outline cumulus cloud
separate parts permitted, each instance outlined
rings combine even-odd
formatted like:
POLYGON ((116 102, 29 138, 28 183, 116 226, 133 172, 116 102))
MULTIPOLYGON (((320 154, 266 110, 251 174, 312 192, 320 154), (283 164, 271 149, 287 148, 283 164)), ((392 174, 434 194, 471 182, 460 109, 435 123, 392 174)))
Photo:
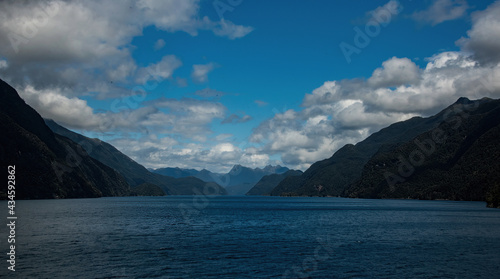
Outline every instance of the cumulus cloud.
POLYGON ((328 157, 345 144, 359 142, 372 133, 395 122, 405 120, 415 116, 427 116, 436 113, 463 96, 475 99, 485 97, 500 98, 500 65, 492 66, 482 66, 469 55, 462 52, 443 52, 428 58, 426 67, 422 70, 408 58, 391 58, 382 63, 382 67, 375 70, 369 80, 353 79, 327 82, 304 96, 301 110, 290 110, 277 114, 272 118, 261 123, 253 132, 251 140, 262 145, 261 150, 267 154, 281 154, 282 161, 289 166, 303 169, 315 162, 328 157))
POLYGON ((373 72, 372 76, 368 79, 368 83, 372 86, 376 88, 380 87, 384 87, 399 86, 407 84, 413 84, 417 83, 420 77, 418 66, 408 58, 398 58, 394 57, 382 63, 382 68, 378 68, 373 72))
POLYGON ((215 64, 213 63, 210 63, 206 64, 201 64, 193 65, 193 69, 191 75, 192 79, 196 82, 201 83, 207 82, 208 80, 208 74, 215 68, 215 64))
POLYGON ((21 97, 40 113, 42 117, 51 119, 68 128, 88 131, 98 135, 105 136, 110 133, 116 136, 122 135, 126 136, 127 133, 139 133, 151 135, 160 134, 167 134, 181 141, 193 141, 204 142, 213 135, 211 124, 216 120, 224 119, 227 109, 224 105, 216 102, 186 98, 178 99, 159 98, 153 101, 135 103, 135 99, 125 99, 116 104, 111 105, 116 109, 111 111, 97 112, 90 107, 85 100, 74 97, 67 97, 61 92, 49 90, 38 90, 29 86, 19 92, 21 97))
POLYGON ((465 0, 435 0, 433 4, 426 10, 415 12, 412 16, 415 20, 426 23, 429 23, 434 26, 445 21, 454 20, 463 17, 466 13, 466 11, 470 8, 465 0))
MULTIPOLYGON (((147 0, 136 1, 128 0, 121 1, 119 6, 112 2, 75 0, 67 1, 54 0, 34 3, 23 0, 19 1, 0 1, 0 41, 5 42, 0 45, 0 56, 8 65, 0 68, 1 77, 17 88, 30 85, 37 89, 59 90, 74 95, 97 94, 97 98, 109 98, 132 94, 127 89, 135 79, 137 66, 132 56, 130 43, 135 36, 141 35, 144 28, 151 25, 169 32, 184 31, 194 36, 201 30, 209 30, 218 36, 224 36, 231 39, 240 38, 248 33, 251 27, 240 26, 228 21, 212 21, 206 17, 201 21, 199 0, 175 0, 169 1, 147 0)), ((157 48, 165 43, 160 39, 156 44, 157 48)))
POLYGON ((111 143, 124 153, 129 155, 133 159, 150 168, 173 167, 203 169, 208 169, 215 172, 226 173, 236 164, 241 164, 250 167, 260 167, 272 163, 277 163, 271 161, 268 155, 260 153, 257 149, 246 145, 245 143, 236 144, 228 141, 201 145, 196 143, 182 143, 170 137, 159 138, 155 136, 145 136, 139 139, 122 138, 111 141, 111 143))
POLYGON ((227 109, 222 103, 200 100, 189 98, 174 99, 170 98, 162 98, 146 103, 161 110, 155 118, 150 118, 148 122, 143 124, 156 127, 156 132, 163 133, 177 134, 183 137, 195 139, 199 141, 206 141, 206 139, 212 132, 210 127, 212 122, 216 119, 224 119, 227 109))
POLYGON ((466 51, 473 53, 476 59, 483 64, 496 64, 500 62, 500 36, 497 34, 500 34, 500 2, 497 1, 488 7, 486 10, 473 13, 472 16, 472 20, 473 24, 471 29, 467 33, 468 37, 459 39, 456 43, 461 46, 466 51))
POLYGON ((21 97, 43 116, 43 117, 56 120, 59 124, 66 125, 71 124, 71 128, 98 128, 102 120, 100 116, 95 114, 92 108, 88 106, 86 101, 74 97, 70 99, 59 92, 49 91, 49 90, 40 92, 31 86, 27 86, 24 90, 19 91, 21 97))

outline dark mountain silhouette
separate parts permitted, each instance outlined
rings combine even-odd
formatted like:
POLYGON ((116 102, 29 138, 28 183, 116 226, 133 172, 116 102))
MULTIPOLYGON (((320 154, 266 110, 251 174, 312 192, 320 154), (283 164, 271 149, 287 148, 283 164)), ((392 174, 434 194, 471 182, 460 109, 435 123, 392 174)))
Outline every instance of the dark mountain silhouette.
POLYGON ((391 125, 372 135, 355 145, 346 145, 335 153, 331 158, 315 163, 301 177, 287 177, 270 193, 273 195, 328 196, 342 196, 368 198, 404 198, 470 200, 487 200, 489 206, 498 207, 500 200, 500 145, 498 141, 500 118, 500 101, 486 98, 472 102, 466 98, 460 98, 457 102, 434 116, 423 118, 418 117, 391 125))
POLYGON ((366 139, 354 145, 348 144, 341 148, 329 158, 315 163, 299 177, 289 177, 283 180, 271 193, 271 195, 316 196, 340 196, 348 186, 360 177, 363 167, 374 154, 382 147, 407 141, 421 133, 438 126, 443 116, 439 114, 428 118, 415 117, 405 121, 393 124, 371 135, 366 139))
POLYGON ((147 183, 159 186, 167 195, 200 195, 204 194, 217 195, 222 195, 226 194, 226 190, 215 183, 211 182, 205 182, 194 177, 190 177, 176 178, 155 173, 150 172, 144 167, 122 153, 113 146, 105 142, 98 139, 92 139, 71 131, 59 125, 55 122, 51 120, 46 120, 47 125, 56 133, 66 137, 82 145, 89 155, 116 170, 125 177, 126 181, 131 185, 132 189, 144 183, 147 183))
MULTIPOLYGON (((82 147, 67 138, 54 134, 45 124, 41 116, 21 99, 15 89, 0 79, 0 131, 0 162, 2 169, 7 170, 7 165, 15 165, 15 179, 16 183, 15 194, 15 199, 69 198, 97 197, 106 196, 122 196, 129 194, 129 186, 123 177, 118 172, 89 156, 82 147)), ((6 197, 7 187, 5 183, 0 189, 0 196, 6 197)))
POLYGON ((303 174, 303 172, 299 170, 290 170, 286 172, 279 174, 276 173, 264 176, 245 194, 248 195, 263 195, 268 196, 277 185, 283 180, 287 177, 292 176, 299 176, 303 174))
POLYGON ((359 180, 346 190, 345 195, 350 197, 371 198, 401 198, 424 199, 438 199, 487 201, 490 207, 500 207, 500 100, 483 99, 476 101, 470 101, 466 99, 460 99, 450 110, 464 112, 446 119, 434 129, 421 134, 412 140, 390 149, 381 151, 374 155, 364 167, 363 172, 359 180))
POLYGON ((144 183, 131 189, 130 194, 130 196, 165 196, 165 192, 158 186, 154 184, 148 183, 144 183))
MULTIPOLYGON (((173 168, 169 167, 167 168, 160 168, 155 170, 151 170, 151 171, 159 174, 176 178, 180 178, 187 177, 191 176, 196 177, 199 172, 202 172, 194 169, 182 169, 177 167, 173 168)), ((207 180, 201 179, 203 180, 208 182, 207 180)), ((212 182, 214 181, 209 181, 212 182)))
POLYGON ((273 166, 269 165, 263 168, 250 168, 240 165, 236 165, 226 174, 214 173, 204 169, 200 171, 190 169, 168 168, 161 168, 154 171, 156 173, 167 175, 177 175, 180 177, 188 177, 190 176, 195 177, 207 182, 215 182, 224 187, 229 195, 243 195, 249 191, 260 179, 266 175, 276 173, 280 174, 289 170, 288 168, 280 166, 273 166))

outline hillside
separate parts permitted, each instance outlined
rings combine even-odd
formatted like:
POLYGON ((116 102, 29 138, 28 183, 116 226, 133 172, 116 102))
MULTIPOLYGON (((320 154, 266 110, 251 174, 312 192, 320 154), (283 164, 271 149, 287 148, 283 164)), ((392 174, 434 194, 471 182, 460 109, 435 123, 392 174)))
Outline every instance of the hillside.
POLYGON ((485 99, 477 101, 462 100, 453 105, 452 110, 465 112, 460 115, 445 119, 437 128, 418 135, 415 139, 394 147, 388 150, 381 151, 371 158, 364 168, 360 179, 345 191, 345 195, 349 197, 364 198, 401 198, 424 199, 438 199, 488 201, 488 205, 492 207, 498 207, 500 199, 499 183, 500 179, 500 100, 485 99))
MULTIPOLYGON (((129 186, 125 180, 118 172, 89 156, 81 146, 66 138, 55 134, 46 126, 41 116, 21 99, 16 90, 0 79, 0 131, 0 163, 2 168, 6 170, 8 165, 15 165, 16 173, 16 187, 15 191, 16 199, 76 198, 82 198, 108 196, 122 196, 128 194, 129 186)), ((5 198, 7 190, 5 186, 0 189, 0 196, 5 198)))
POLYGON ((355 145, 349 144, 337 151, 331 158, 315 163, 299 177, 287 177, 272 191, 270 195, 295 196, 342 196, 356 198, 401 198, 467 200, 488 201, 488 206, 498 207, 500 203, 500 147, 498 140, 500 136, 500 101, 486 98, 473 101, 461 97, 458 101, 436 115, 426 118, 416 117, 406 121, 396 123, 373 134, 355 145))
POLYGON ((55 122, 51 120, 46 120, 47 125, 56 133, 68 138, 75 142, 79 143, 86 151, 92 157, 111 167, 120 173, 133 188, 142 184, 147 183, 157 185, 168 195, 190 195, 213 194, 222 195, 226 194, 225 189, 212 182, 205 182, 199 179, 192 177, 176 178, 162 175, 148 171, 147 169, 116 149, 115 147, 105 142, 98 139, 92 139, 71 131, 59 125, 55 122))
POLYGON ((433 116, 428 118, 415 117, 405 121, 393 124, 371 135, 366 139, 354 145, 348 144, 341 148, 329 158, 315 163, 309 168, 299 177, 289 177, 283 180, 271 193, 271 195, 314 196, 340 196, 348 186, 360 177, 363 167, 374 154, 382 147, 387 145, 396 144, 410 140, 419 134, 438 126, 442 118, 442 113, 433 116))
POLYGON ((299 176, 304 172, 297 170, 290 170, 286 172, 281 174, 273 174, 267 175, 261 178, 245 195, 265 195, 265 196, 269 195, 276 186, 282 181, 286 178, 290 176, 299 176))

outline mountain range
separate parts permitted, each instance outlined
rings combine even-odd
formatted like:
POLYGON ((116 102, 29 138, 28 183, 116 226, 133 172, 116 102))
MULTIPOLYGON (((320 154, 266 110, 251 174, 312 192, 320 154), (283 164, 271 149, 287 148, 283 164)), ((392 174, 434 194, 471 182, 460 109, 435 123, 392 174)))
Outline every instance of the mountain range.
MULTIPOLYGON (((168 168, 149 170, 104 141, 93 139, 71 131, 50 120, 45 120, 32 108, 23 101, 12 87, 0 79, 0 167, 15 166, 16 199, 67 198, 138 195, 222 195, 327 196, 337 196, 355 198, 393 198, 465 200, 486 201, 489 207, 500 207, 500 101, 486 98, 472 101, 464 97, 437 114, 426 118, 416 117, 390 125, 356 144, 347 144, 327 159, 315 163, 304 172, 291 170, 280 166, 267 166, 263 168, 252 168, 236 165, 226 174, 214 173, 207 170, 168 168)), ((6 198, 8 190, 0 187, 0 198, 6 198)))
POLYGON ((292 196, 338 196, 356 198, 401 198, 467 200, 486 200, 489 207, 499 207, 500 199, 500 145, 498 139, 500 135, 500 101, 486 98, 474 101, 461 97, 457 102, 434 116, 425 118, 417 117, 390 125, 355 145, 349 144, 335 152, 332 157, 315 163, 300 176, 291 176, 284 179, 272 190, 271 195, 292 196))
POLYGON ((214 182, 224 187, 229 195, 244 195, 262 178, 267 175, 276 174, 282 174, 290 170, 288 168, 280 166, 273 166, 269 165, 263 168, 251 168, 240 165, 236 165, 227 173, 214 173, 205 169, 198 171, 194 169, 166 168, 160 168, 153 171, 156 173, 180 178, 183 177, 195 177, 207 182, 214 182))
POLYGON ((283 180, 288 177, 295 176, 299 176, 303 174, 303 172, 299 170, 290 170, 284 173, 278 173, 267 175, 261 178, 245 195, 262 195, 266 196, 270 195, 273 189, 283 180))
POLYGON ((92 139, 71 131, 59 125, 55 122, 51 120, 44 120, 48 127, 55 133, 68 138, 81 145, 86 152, 93 158, 111 167, 121 174, 133 189, 138 186, 147 183, 150 189, 154 184, 162 189, 166 195, 190 195, 210 193, 211 194, 226 195, 225 189, 212 182, 205 182, 194 177, 181 177, 179 178, 167 176, 151 172, 118 150, 113 146, 105 142, 98 139, 92 139))
MULTIPOLYGON (((175 178, 152 173, 142 166, 109 144, 98 139, 91 139, 67 129, 50 120, 45 120, 32 108, 21 99, 15 89, 0 79, 0 128, 2 132, 0 136, 0 164, 5 169, 11 165, 16 167, 16 182, 18 186, 15 190, 16 199, 67 198, 80 198, 110 196, 143 195, 214 195, 226 194, 226 190, 213 182, 205 182, 194 177, 180 178, 175 178)), ((0 188, 0 197, 6 198, 7 188, 0 188)))
MULTIPOLYGON (((7 170, 7 166, 13 166, 15 170, 15 199, 70 198, 75 198, 109 196, 122 196, 129 194, 129 186, 124 177, 117 171, 90 156, 77 144, 65 137, 53 133, 45 124, 41 116, 21 99, 15 90, 4 81, 0 80, 0 131, 0 162, 2 169, 7 170)), ((0 195, 5 199, 7 192, 7 187, 1 187, 0 195)))

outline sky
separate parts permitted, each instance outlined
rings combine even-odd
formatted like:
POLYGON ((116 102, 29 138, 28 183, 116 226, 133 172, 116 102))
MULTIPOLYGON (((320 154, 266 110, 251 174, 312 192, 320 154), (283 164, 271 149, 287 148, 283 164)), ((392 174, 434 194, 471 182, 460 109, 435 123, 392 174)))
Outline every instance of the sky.
POLYGON ((317 0, 313 1, 215 0, 55 1, 0 1, 0 78, 12 85, 24 100, 43 116, 86 136, 107 141, 133 159, 149 168, 172 167, 206 169, 216 172, 227 172, 235 163, 250 167, 263 167, 269 164, 304 170, 315 162, 329 157, 345 144, 358 142, 385 126, 416 116, 431 116, 463 96, 471 99, 500 98, 500 1, 437 0, 343 1, 317 0))

